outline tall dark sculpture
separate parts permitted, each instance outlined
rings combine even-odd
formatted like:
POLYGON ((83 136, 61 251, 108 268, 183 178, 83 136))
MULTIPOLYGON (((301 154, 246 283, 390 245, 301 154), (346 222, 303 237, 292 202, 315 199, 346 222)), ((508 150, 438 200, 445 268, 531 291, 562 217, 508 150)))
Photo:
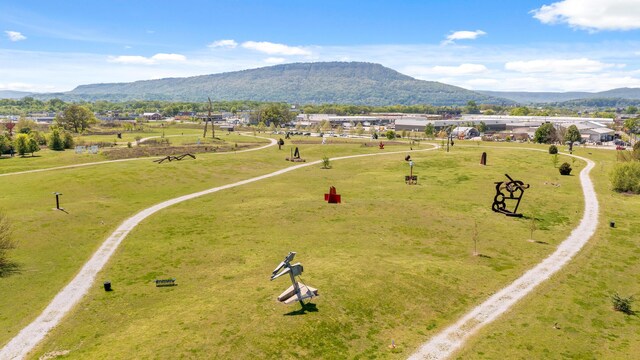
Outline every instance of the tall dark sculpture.
POLYGON ((512 217, 522 217, 524 214, 517 213, 518 207, 522 198, 525 189, 528 189, 530 185, 518 180, 514 180, 507 174, 504 175, 510 180, 507 182, 496 182, 496 194, 493 201, 492 210, 512 217), (507 200, 516 201, 515 207, 512 211, 507 209, 506 202, 507 200))

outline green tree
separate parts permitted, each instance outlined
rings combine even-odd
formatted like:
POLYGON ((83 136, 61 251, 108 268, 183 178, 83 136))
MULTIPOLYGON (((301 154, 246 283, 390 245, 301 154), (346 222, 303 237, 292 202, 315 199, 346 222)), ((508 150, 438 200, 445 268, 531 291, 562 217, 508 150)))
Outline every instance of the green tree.
POLYGON ((69 106, 60 114, 58 114, 54 120, 56 124, 66 130, 72 131, 76 133, 82 132, 97 121, 93 113, 89 109, 84 106, 74 104, 69 106))
POLYGON ((257 125, 257 128, 258 132, 262 132, 264 131, 266 127, 264 122, 260 121, 257 125))
POLYGON ((572 125, 570 126, 569 126, 565 134, 564 139, 565 142, 570 142, 569 149, 571 152, 573 147, 573 143, 581 140, 581 135, 576 125, 572 125))
POLYGON ((59 130, 54 128, 51 133, 50 138, 48 142, 48 146, 51 150, 58 151, 63 151, 64 149, 64 142, 61 135, 59 130))
POLYGON ((24 156, 25 154, 30 152, 29 143, 29 138, 27 134, 21 133, 17 134, 14 140, 14 147, 18 153, 19 155, 24 156))
POLYGON ((28 149, 30 153, 34 156, 34 153, 40 151, 40 146, 39 146, 37 141, 32 137, 29 137, 28 142, 28 149))
POLYGON ((8 151, 10 151, 9 150, 11 146, 11 142, 8 136, 2 135, 0 133, 0 155, 8 151))
POLYGON ((514 116, 526 116, 530 114, 530 109, 526 107, 516 107, 509 112, 509 115, 514 116))
POLYGON ((388 140, 392 140, 396 138, 396 136, 395 131, 391 130, 388 130, 385 135, 386 136, 388 140))
POLYGON ((272 103, 262 107, 260 110, 260 119, 267 124, 273 124, 276 126, 289 122, 293 118, 288 106, 285 104, 276 103, 272 103))
POLYGON ((428 123, 425 127, 425 136, 428 138, 433 138, 435 132, 435 128, 433 123, 428 123))
POLYGON ((487 130, 487 126, 485 122, 484 121, 480 121, 480 122, 477 126, 477 130, 481 133, 485 133, 487 130))
POLYGON ((355 129, 356 129, 355 131, 357 135, 362 135, 364 131, 364 127, 363 127, 362 123, 358 122, 355 129))
POLYGON ((320 129, 324 132, 331 130, 331 123, 327 120, 323 120, 321 123, 320 129))
POLYGON ((71 149, 74 147, 75 143, 74 139, 71 133, 67 132, 64 132, 63 135, 63 145, 65 149, 71 149))
POLYGON ((637 114, 638 110, 639 109, 635 106, 628 106, 625 111, 626 114, 637 114))
POLYGON ((552 123, 544 123, 537 129, 534 135, 533 141, 537 143, 545 143, 547 144, 556 141, 556 130, 552 123))
POLYGON ((479 114, 480 112, 480 110, 478 106, 475 101, 471 100, 467 102, 467 104, 464 109, 465 113, 470 114, 479 114))
POLYGON ((624 127, 626 131, 630 134, 636 134, 639 132, 640 128, 640 119, 638 118, 634 118, 632 119, 626 119, 624 122, 624 127))

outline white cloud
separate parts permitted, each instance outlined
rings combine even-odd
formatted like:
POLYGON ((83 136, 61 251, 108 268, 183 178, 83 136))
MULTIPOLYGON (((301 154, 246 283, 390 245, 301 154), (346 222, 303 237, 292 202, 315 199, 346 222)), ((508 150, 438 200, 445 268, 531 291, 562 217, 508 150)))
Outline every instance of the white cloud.
POLYGON ((482 73, 488 71, 487 66, 480 64, 465 63, 457 66, 435 66, 431 67, 419 66, 409 66, 404 68, 404 72, 409 75, 414 76, 436 75, 445 76, 463 76, 482 73))
POLYGON ((108 59, 109 62, 127 64, 147 64, 145 65, 153 64, 155 61, 149 58, 148 58, 141 56, 110 56, 108 59))
POLYGON ((158 53, 151 57, 137 56, 109 56, 107 61, 115 63, 127 64, 144 65, 150 65, 155 64, 159 62, 183 62, 187 60, 186 56, 179 54, 174 54, 158 53))
POLYGON ((505 69, 508 70, 524 73, 589 73, 598 72, 610 67, 622 67, 625 65, 608 64, 600 61, 583 58, 577 59, 542 59, 523 61, 514 61, 505 63, 505 69))
POLYGON ((19 32, 15 31, 11 31, 7 30, 5 33, 9 39, 10 41, 15 42, 25 40, 27 39, 26 36, 25 36, 19 32))
POLYGON ((571 28, 583 29, 591 31, 610 30, 625 30, 640 29, 640 4, 638 0, 563 0, 548 5, 544 5, 538 9, 532 10, 533 17, 545 24, 550 24, 567 23, 571 28))
MULTIPOLYGON (((0 83, 0 90, 4 90, 25 91, 42 91, 43 89, 33 84, 23 83, 15 82, 17 83, 8 83, 6 84, 0 83)), ((52 86, 48 86, 49 89, 52 89, 52 86)))
POLYGON ((243 48, 249 49, 261 52, 271 55, 283 55, 287 56, 296 55, 303 55, 307 56, 312 54, 310 51, 300 47, 290 46, 287 45, 268 42, 260 42, 248 41, 241 44, 243 48))
POLYGON ((265 63, 272 64, 279 64, 285 62, 286 60, 285 58, 275 57, 269 57, 264 60, 265 63))
POLYGON ((187 60, 186 56, 179 54, 175 54, 159 53, 152 56, 151 59, 157 61, 171 61, 182 62, 187 60))
POLYGON ((215 41, 208 45, 208 47, 212 48, 216 48, 220 47, 225 48, 236 48, 238 44, 235 40, 229 39, 225 40, 219 40, 215 41))
POLYGON ((452 44, 457 40, 473 40, 487 33, 481 30, 477 30, 475 31, 457 31, 452 33, 448 35, 442 43, 443 45, 452 44))

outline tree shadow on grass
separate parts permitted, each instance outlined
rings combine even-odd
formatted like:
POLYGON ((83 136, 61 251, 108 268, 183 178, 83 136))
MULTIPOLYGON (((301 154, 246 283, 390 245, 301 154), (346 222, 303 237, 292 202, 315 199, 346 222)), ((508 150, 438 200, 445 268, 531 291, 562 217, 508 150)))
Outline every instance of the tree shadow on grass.
POLYGON ((284 314, 284 316, 291 316, 304 315, 308 312, 316 312, 320 311, 318 310, 316 305, 312 303, 306 303, 302 308, 302 309, 297 310, 284 314))
POLYGON ((5 262, 7 263, 0 264, 0 278, 3 278, 8 277, 12 275, 21 273, 22 271, 21 267, 18 263, 12 262, 5 262))

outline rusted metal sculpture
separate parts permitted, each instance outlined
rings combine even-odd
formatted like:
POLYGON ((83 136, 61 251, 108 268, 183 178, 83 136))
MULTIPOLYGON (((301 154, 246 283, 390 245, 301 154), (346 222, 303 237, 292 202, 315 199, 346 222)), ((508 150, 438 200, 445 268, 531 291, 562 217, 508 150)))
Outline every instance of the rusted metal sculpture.
POLYGON ((480 164, 486 166, 487 156, 486 152, 483 152, 481 158, 480 164))
POLYGON ((170 162, 174 160, 175 160, 179 161, 186 157, 192 157, 190 158, 195 159, 197 158, 193 155, 188 153, 183 155, 175 156, 169 155, 163 158, 152 161, 154 162, 161 163, 166 160, 167 160, 170 162))
POLYGON ((336 188, 332 185, 328 194, 324 194, 324 200, 328 202, 329 203, 341 203, 341 195, 337 194, 336 192, 336 188))
POLYGON ((504 175, 510 180, 507 182, 495 182, 496 186, 496 194, 493 201, 492 210, 512 217, 521 217, 524 215, 516 212, 517 211, 525 189, 528 189, 530 185, 518 180, 514 180, 507 174, 504 175), (511 211, 507 209, 506 202, 508 200, 516 201, 515 208, 511 211), (503 190, 507 190, 504 193, 503 190))

